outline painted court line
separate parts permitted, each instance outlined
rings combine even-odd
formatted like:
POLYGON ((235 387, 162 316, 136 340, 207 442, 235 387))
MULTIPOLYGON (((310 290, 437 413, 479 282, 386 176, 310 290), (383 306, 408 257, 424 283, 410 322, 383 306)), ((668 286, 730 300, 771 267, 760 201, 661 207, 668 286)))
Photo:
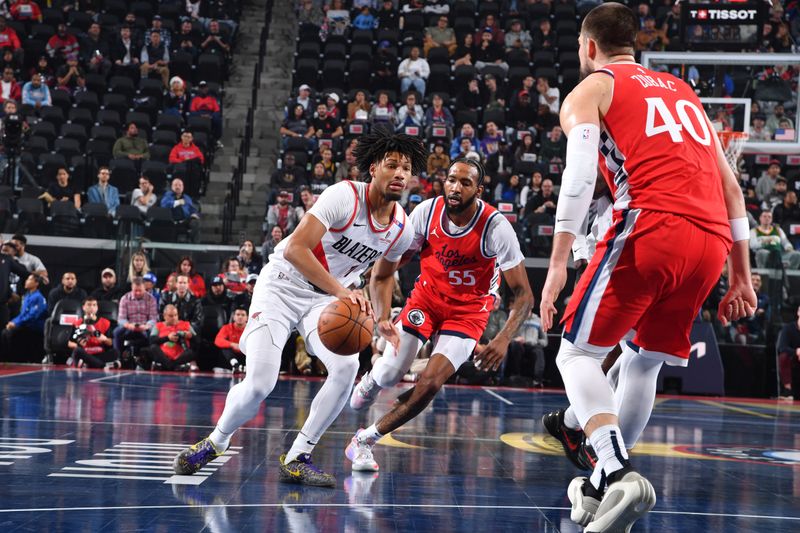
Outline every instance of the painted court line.
POLYGON ((18 372, 14 372, 4 373, 0 374, 0 378, 3 378, 14 377, 33 374, 38 373, 40 373, 44 371, 43 369, 39 369, 35 370, 18 372))
POLYGON ((89 380, 90 383, 102 382, 102 381, 114 379, 118 379, 122 377, 135 374, 135 372, 124 372, 122 373, 118 373, 89 380))
MULTIPOLYGON (((434 508, 467 509, 529 510, 568 511, 570 507, 505 505, 467 505, 445 504, 399 504, 389 503, 365 505, 341 503, 299 503, 295 504, 275 503, 257 503, 255 504, 206 504, 203 508, 271 508, 288 507, 311 508, 400 508, 421 509, 434 508)), ((114 506, 80 507, 29 508, 17 509, 0 509, 0 513, 18 513, 84 511, 110 511, 172 509, 193 509, 195 505, 153 505, 151 506, 114 506)), ((800 521, 799 517, 725 513, 654 510, 650 513, 666 515, 683 515, 732 518, 743 518, 788 521, 800 521)))
POLYGON ((482 391, 483 390, 492 396, 509 405, 514 405, 514 403, 500 395, 494 392, 494 391, 487 387, 482 387, 482 391))

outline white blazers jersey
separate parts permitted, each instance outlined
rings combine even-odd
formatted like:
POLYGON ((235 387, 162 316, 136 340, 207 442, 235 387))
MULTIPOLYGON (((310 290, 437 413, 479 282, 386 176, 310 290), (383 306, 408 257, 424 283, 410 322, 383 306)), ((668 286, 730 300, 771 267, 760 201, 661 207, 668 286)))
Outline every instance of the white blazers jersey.
MULTIPOLYGON (((359 182, 343 181, 325 189, 307 215, 316 217, 328 230, 324 235, 313 253, 322 266, 345 287, 351 286, 379 257, 384 256, 390 261, 397 262, 413 242, 414 231, 407 222, 405 213, 399 203, 395 203, 395 209, 391 221, 383 228, 372 218, 368 194, 370 184, 359 182)), ((308 282, 284 257, 283 253, 291 236, 278 244, 269 258, 269 263, 298 279, 308 282)))

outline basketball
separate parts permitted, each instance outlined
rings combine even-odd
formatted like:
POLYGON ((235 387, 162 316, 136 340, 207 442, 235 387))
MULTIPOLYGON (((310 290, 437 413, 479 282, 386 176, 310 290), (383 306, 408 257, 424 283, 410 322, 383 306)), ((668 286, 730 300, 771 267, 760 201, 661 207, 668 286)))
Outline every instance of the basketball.
POLYGON ((361 311, 360 306, 348 300, 336 300, 328 305, 322 312, 318 320, 318 334, 324 346, 334 353, 341 355, 352 355, 360 352, 370 344, 373 334, 374 322, 372 318, 361 311))

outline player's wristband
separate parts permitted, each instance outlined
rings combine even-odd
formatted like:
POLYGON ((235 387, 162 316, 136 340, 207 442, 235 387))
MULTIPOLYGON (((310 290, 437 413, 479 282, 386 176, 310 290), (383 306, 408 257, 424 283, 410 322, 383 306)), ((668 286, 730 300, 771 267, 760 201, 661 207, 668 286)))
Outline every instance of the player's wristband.
POLYGON ((747 217, 740 217, 742 218, 730 219, 729 221, 731 229, 731 235, 734 242, 737 242, 743 240, 748 240, 750 236, 750 232, 749 223, 747 217))

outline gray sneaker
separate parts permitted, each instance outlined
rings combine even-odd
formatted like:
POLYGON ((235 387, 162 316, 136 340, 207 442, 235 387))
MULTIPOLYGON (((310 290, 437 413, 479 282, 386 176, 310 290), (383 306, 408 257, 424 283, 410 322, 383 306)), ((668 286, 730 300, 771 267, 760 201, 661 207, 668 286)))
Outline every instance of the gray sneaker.
POLYGON ((605 493, 592 521, 586 526, 585 533, 628 533, 634 522, 650 511, 656 503, 656 493, 651 483, 637 472, 631 469, 617 481, 610 481, 605 493))
POLYGON ((324 472, 313 464, 311 458, 310 454, 301 454, 294 460, 285 464, 286 454, 280 456, 279 479, 282 482, 321 487, 335 487, 336 481, 334 476, 324 472))

